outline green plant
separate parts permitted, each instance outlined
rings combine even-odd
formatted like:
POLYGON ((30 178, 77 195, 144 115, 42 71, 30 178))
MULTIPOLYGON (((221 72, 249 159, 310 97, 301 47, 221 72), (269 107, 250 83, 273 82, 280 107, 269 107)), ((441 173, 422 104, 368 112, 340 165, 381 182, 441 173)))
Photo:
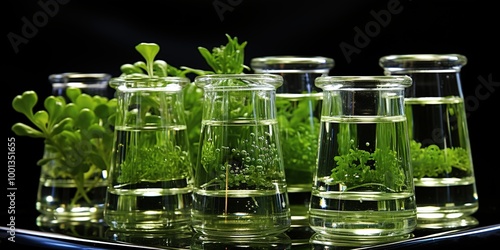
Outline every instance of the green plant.
POLYGON ((404 186, 405 176, 401 168, 399 167, 400 163, 395 151, 390 150, 380 149, 376 149, 373 153, 355 148, 350 149, 348 154, 335 156, 336 166, 332 171, 331 177, 335 180, 336 183, 340 183, 347 187, 350 190, 364 186, 383 185, 381 188, 386 188, 393 191, 399 191, 402 186, 404 186))
MULTIPOLYGON (((247 43, 239 43, 236 37, 233 38, 226 34, 228 43, 219 47, 215 47, 211 51, 203 47, 198 47, 198 50, 207 63, 211 70, 207 70, 195 69, 187 66, 175 67, 162 60, 153 60, 159 51, 159 45, 152 43, 140 43, 136 48, 145 59, 145 62, 139 61, 132 64, 125 64, 121 66, 122 73, 121 78, 154 77, 174 76, 185 77, 189 74, 199 75, 214 74, 239 74, 250 67, 244 65, 244 49, 247 43)), ((203 104, 203 90, 195 85, 194 82, 191 82, 183 87, 183 102, 190 146, 191 162, 195 162, 198 158, 203 104)), ((137 179, 137 177, 130 177, 133 175, 124 175, 121 180, 132 179, 137 179)), ((235 107, 234 111, 243 112, 242 108, 235 107)), ((127 161, 122 165, 125 167, 131 165, 127 161)), ((144 161, 152 164, 149 165, 155 165, 150 161, 144 161)), ((151 150, 148 155, 154 154, 151 150)))
POLYGON ((316 163, 316 157, 318 150, 318 134, 320 123, 319 119, 310 115, 310 110, 318 106, 318 99, 311 97, 295 101, 284 99, 276 99, 276 106, 278 111, 277 115, 281 137, 286 143, 282 143, 282 148, 284 163, 287 169, 287 183, 304 183, 304 178, 312 178, 312 172, 316 163))
POLYGON ((436 145, 430 145, 426 147, 422 147, 422 144, 411 139, 410 143, 411 161, 412 159, 413 173, 414 177, 419 179, 425 177, 437 177, 441 175, 451 173, 454 168, 465 172, 466 173, 470 173, 472 169, 471 162, 467 150, 463 148, 449 148, 441 149, 436 145))
POLYGON ((125 146, 118 148, 115 161, 119 170, 114 170, 113 173, 119 173, 115 180, 119 183, 138 183, 142 181, 149 181, 168 180, 187 177, 190 171, 191 163, 187 149, 187 141, 172 141, 184 137, 175 135, 177 133, 184 133, 184 129, 171 131, 164 127, 167 118, 165 112, 169 115, 178 117, 178 111, 182 114, 184 110, 177 110, 176 106, 182 103, 181 95, 170 94, 165 92, 147 91, 146 87, 165 87, 173 81, 181 85, 188 83, 188 79, 179 82, 175 79, 165 79, 169 74, 169 66, 164 60, 154 60, 160 49, 158 44, 152 43, 140 43, 135 48, 141 54, 145 61, 138 61, 133 64, 125 64, 121 66, 122 73, 118 79, 112 80, 113 86, 118 87, 122 84, 130 85, 131 88, 140 87, 137 91, 116 92, 121 96, 125 96, 122 100, 126 106, 118 110, 116 127, 118 143, 125 146), (136 127, 150 127, 145 130, 140 130, 136 127), (124 128, 130 126, 137 129, 131 130, 124 128))
POLYGON ((45 110, 33 112, 39 98, 35 91, 26 91, 13 99, 12 106, 16 111, 25 115, 31 123, 31 125, 19 122, 15 123, 11 128, 16 135, 44 139, 45 151, 43 158, 38 161, 37 165, 42 166, 51 163, 47 173, 53 178, 69 178, 75 181, 77 191, 71 202, 72 205, 82 198, 89 202, 90 200, 87 194, 92 187, 83 185, 93 178, 97 181, 100 177, 95 174, 103 170, 108 170, 111 155, 113 135, 113 117, 116 107, 116 99, 110 99, 99 96, 92 96, 82 93, 80 89, 71 87, 66 90, 66 95, 70 101, 68 104, 63 96, 48 96, 44 102, 45 110))
MULTIPOLYGON (((195 69, 185 66, 180 67, 181 70, 173 69, 172 71, 182 75, 192 73, 196 75, 217 74, 237 74, 244 73, 244 70, 249 70, 250 68, 244 64, 244 50, 248 42, 239 43, 238 38, 226 34, 228 41, 226 45, 222 45, 218 47, 214 47, 211 51, 204 47, 198 47, 199 52, 205 60, 205 61, 212 70, 205 70, 195 69)), ((184 104, 186 112, 187 126, 190 134, 188 135, 191 146, 192 159, 194 163, 197 159, 199 151, 199 143, 201 130, 203 90, 196 86, 193 82, 184 88, 184 104)))
POLYGON ((376 148, 371 152, 360 149, 356 144, 358 131, 356 124, 340 123, 339 130, 337 139, 338 143, 338 155, 334 157, 335 166, 332 170, 331 178, 334 180, 334 184, 341 184, 349 190, 358 189, 358 188, 379 186, 379 190, 383 191, 400 192, 406 185, 406 176, 403 169, 404 165, 404 152, 399 155, 390 145, 397 145, 395 124, 389 123, 378 123, 376 126, 376 148))

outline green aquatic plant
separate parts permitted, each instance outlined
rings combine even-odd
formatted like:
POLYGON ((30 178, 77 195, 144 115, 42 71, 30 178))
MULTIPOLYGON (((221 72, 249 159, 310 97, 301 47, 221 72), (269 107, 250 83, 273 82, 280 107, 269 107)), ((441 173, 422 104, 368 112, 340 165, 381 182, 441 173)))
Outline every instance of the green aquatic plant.
POLYGON ((467 150, 463 148, 449 148, 441 149, 436 145, 430 145, 426 147, 422 147, 422 144, 411 139, 410 144, 411 159, 413 168, 413 173, 414 177, 419 179, 425 177, 437 177, 444 174, 449 174, 455 169, 463 171, 466 173, 470 173, 472 171, 472 167, 469 155, 467 150))
POLYGON ((120 169, 112 173, 119 173, 115 180, 119 183, 137 183, 145 181, 169 180, 190 177, 191 163, 187 143, 183 141, 182 133, 186 130, 173 131, 157 130, 148 129, 140 132, 123 130, 123 124, 134 127, 164 128, 165 124, 165 112, 169 112, 177 123, 184 123, 183 110, 176 109, 182 102, 181 90, 182 85, 190 81, 186 78, 182 81, 176 77, 171 79, 167 79, 169 67, 164 60, 154 60, 161 48, 155 43, 140 43, 135 48, 143 57, 144 61, 138 61, 133 64, 125 64, 121 66, 122 74, 118 78, 111 81, 113 85, 118 88, 123 84, 132 85, 132 89, 138 85, 146 87, 167 87, 172 81, 179 84, 179 95, 155 91, 118 92, 118 94, 127 96, 123 100, 128 106, 117 114, 117 147, 116 166, 120 169), (168 111, 164 107, 170 107, 168 111), (180 140, 175 142, 172 140, 180 140))
POLYGON ((63 96, 48 96, 44 102, 45 110, 33 111, 38 101, 38 94, 34 91, 26 91, 13 99, 12 106, 14 110, 24 115, 31 123, 30 125, 20 122, 15 123, 11 128, 15 135, 43 139, 45 152, 42 158, 36 164, 40 166, 47 166, 47 174, 53 178, 68 178, 73 179, 77 190, 70 203, 74 204, 81 199, 91 202, 87 194, 93 188, 84 184, 90 182, 97 184, 102 177, 100 172, 108 170, 112 150, 114 115, 116 108, 116 99, 109 99, 98 95, 92 96, 82 93, 81 89, 70 87, 65 91, 69 101, 68 103, 63 96))
POLYGON ((320 125, 320 121, 317 117, 311 116, 310 111, 317 109, 320 101, 312 95, 311 97, 298 100, 291 100, 280 98, 276 99, 277 115, 281 137, 284 142, 282 148, 284 163, 287 169, 287 182, 292 184, 295 183, 304 183, 304 178, 312 179, 312 173, 316 163, 316 158, 318 150, 318 133, 320 125))

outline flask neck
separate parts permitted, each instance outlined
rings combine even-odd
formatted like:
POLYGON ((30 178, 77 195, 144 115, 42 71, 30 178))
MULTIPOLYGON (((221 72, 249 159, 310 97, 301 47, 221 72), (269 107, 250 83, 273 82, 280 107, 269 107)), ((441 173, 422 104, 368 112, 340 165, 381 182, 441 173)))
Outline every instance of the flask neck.
POLYGON ((462 87, 461 89, 460 73, 457 71, 427 71, 425 72, 409 72, 404 74, 411 77, 413 81, 412 86, 406 89, 405 93, 405 97, 409 98, 430 97, 458 97, 463 98, 462 87))

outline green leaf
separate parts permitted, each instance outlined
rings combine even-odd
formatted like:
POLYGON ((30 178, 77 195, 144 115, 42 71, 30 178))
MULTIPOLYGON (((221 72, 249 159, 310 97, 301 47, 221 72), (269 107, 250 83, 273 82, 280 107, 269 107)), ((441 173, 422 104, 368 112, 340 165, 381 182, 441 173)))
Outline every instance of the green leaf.
POLYGON ((37 126, 41 128, 46 127, 49 121, 49 117, 48 113, 44 110, 43 110, 36 112, 33 117, 34 121, 34 122, 37 126))
POLYGON ((101 126, 97 124, 93 124, 88 127, 88 131, 91 138, 101 138, 106 134, 106 130, 101 126))
POLYGON ((66 95, 70 100, 70 101, 74 103, 76 100, 82 93, 81 89, 73 87, 71 87, 66 89, 66 95))
POLYGON ((29 118, 31 118, 33 113, 33 109, 36 104, 38 100, 38 98, 37 94, 33 91, 26 91, 21 95, 19 95, 14 98, 12 104, 13 107, 16 111, 25 115, 29 118))
POLYGON ((68 103, 64 108, 64 109, 63 113, 65 117, 69 117, 73 119, 74 120, 76 120, 78 116, 79 112, 79 108, 73 103, 68 103))
POLYGON ((155 60, 153 66, 154 75, 162 77, 166 77, 167 75, 167 68, 168 66, 166 62, 162 60, 155 60))
POLYGON ((143 56, 146 61, 148 75, 151 77, 154 75, 153 72, 153 65, 154 59, 158 53, 160 49, 158 45, 154 43, 140 43, 135 47, 138 52, 143 56))
POLYGON ((93 121, 95 117, 94 112, 87 108, 85 108, 81 110, 75 122, 75 125, 80 128, 82 129, 86 129, 89 128, 93 121))
POLYGON ((125 64, 121 66, 120 69, 123 74, 128 75, 138 73, 143 73, 143 71, 139 68, 131 64, 125 64))
POLYGON ((74 102, 78 107, 79 109, 83 109, 85 108, 89 109, 93 109, 95 105, 93 98, 89 95, 84 93, 79 96, 78 96, 74 102))
POLYGON ((65 129, 66 125, 67 125, 72 122, 72 119, 68 117, 62 120, 57 123, 52 127, 52 132, 51 130, 50 136, 54 136, 60 133, 65 129))
POLYGON ((35 138, 43 138, 45 137, 43 133, 25 124, 21 123, 15 123, 11 128, 14 133, 19 136, 27 136, 35 138))
POLYGON ((111 111, 108 105, 106 104, 99 104, 99 105, 95 107, 94 112, 97 117, 101 119, 105 119, 110 116, 111 111))

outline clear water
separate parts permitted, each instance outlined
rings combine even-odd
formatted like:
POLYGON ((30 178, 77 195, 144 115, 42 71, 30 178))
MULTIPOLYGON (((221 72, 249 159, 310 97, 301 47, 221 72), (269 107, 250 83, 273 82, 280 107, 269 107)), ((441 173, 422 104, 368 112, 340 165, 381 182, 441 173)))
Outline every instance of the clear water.
POLYGON ((422 219, 431 220, 455 219, 473 214, 478 208, 478 196, 476 188, 472 161, 463 99, 458 97, 449 97, 445 98, 405 98, 405 108, 407 114, 411 141, 421 143, 421 150, 412 149, 412 165, 414 169, 416 199, 418 208, 418 217, 422 219), (431 155, 427 150, 431 147, 436 148, 431 155), (427 158, 419 157, 426 154, 427 158), (431 160, 430 155, 434 156, 431 160))
POLYGON ((190 212, 192 201, 192 166, 190 162, 185 126, 180 126, 161 128, 152 126, 140 129, 131 129, 120 127, 116 127, 115 155, 114 153, 109 178, 110 184, 108 188, 104 216, 107 223, 114 230, 135 231, 165 231, 181 229, 189 226, 190 212))
POLYGON ((61 217, 101 217, 103 212, 107 185, 105 180, 101 179, 97 182, 90 180, 84 184, 88 186, 94 187, 86 193, 89 199, 88 201, 80 196, 76 196, 77 190, 75 182, 70 179, 55 179, 42 177, 40 180, 36 205, 37 210, 43 214, 52 214, 61 217))
POLYGON ((409 98, 405 99, 405 108, 408 121, 409 136, 410 140, 421 144, 422 149, 428 148, 432 146, 438 148, 445 158, 433 161, 418 161, 416 156, 421 156, 416 152, 412 152, 414 161, 413 162, 414 174, 416 178, 426 177, 441 178, 460 178, 473 176, 473 170, 465 111, 463 99, 456 97, 448 98, 409 98), (441 166, 443 161, 459 163, 461 161, 460 165, 451 163, 446 165, 446 168, 441 166))
POLYGON ((475 186, 475 178, 423 178, 415 180, 415 191, 417 199, 417 206, 418 217, 426 220, 433 219, 439 220, 442 219, 454 219, 465 216, 471 215, 478 210, 478 198, 475 186))
POLYGON ((205 233, 209 235, 228 236, 254 236, 276 234, 286 231, 290 225, 290 209, 288 205, 288 198, 284 188, 277 186, 277 190, 242 190, 220 191, 207 191, 199 190, 194 193, 194 199, 192 219, 193 226, 196 231, 205 233))
POLYGON ((359 237, 368 236, 389 236, 404 235, 413 231, 416 226, 415 196, 412 192, 392 193, 372 191, 353 192, 349 192, 328 191, 324 192, 313 190, 311 202, 311 208, 309 212, 309 219, 312 229, 317 232, 324 234, 359 237))
POLYGON ((276 120, 262 120, 258 121, 240 120, 221 122, 208 121, 204 120, 202 126, 199 160, 195 170, 195 185, 192 221, 195 230, 211 235, 227 236, 228 232, 235 235, 249 236, 273 234, 285 231, 290 225, 290 209, 286 186, 286 182, 278 130, 276 120))
POLYGON ((108 191, 105 214, 105 219, 107 223, 113 230, 136 231, 173 231, 188 227, 190 223, 190 211, 192 203, 192 189, 187 184, 186 179, 150 183, 144 182, 132 185, 126 185, 119 188, 108 191))
POLYGON ((318 163, 313 186, 309 218, 311 228, 317 232, 324 234, 350 236, 372 236, 376 237, 404 235, 414 230, 416 226, 416 207, 413 182, 411 173, 406 120, 404 116, 379 117, 323 117, 321 124, 318 163))

